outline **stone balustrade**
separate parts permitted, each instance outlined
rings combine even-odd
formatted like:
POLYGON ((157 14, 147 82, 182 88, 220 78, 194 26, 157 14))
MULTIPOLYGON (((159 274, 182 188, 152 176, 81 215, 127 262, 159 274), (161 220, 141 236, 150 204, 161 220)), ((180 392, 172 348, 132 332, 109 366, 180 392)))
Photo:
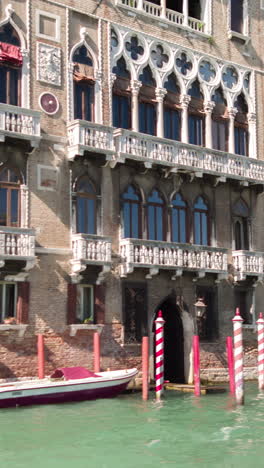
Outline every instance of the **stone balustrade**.
POLYGON ((6 136, 16 138, 30 140, 32 148, 38 146, 41 137, 40 126, 40 119, 41 113, 37 111, 7 104, 0 103, 0 141, 5 141, 6 136))
POLYGON ((85 151, 89 151, 102 153, 108 155, 114 154, 113 137, 113 128, 99 124, 91 122, 79 120, 74 121, 68 125, 68 135, 69 141, 68 156, 71 161, 76 155, 83 155, 85 151))
POLYGON ((185 244, 172 243, 161 241, 157 241, 134 239, 124 239, 120 241, 120 254, 122 263, 121 270, 121 276, 126 277, 128 274, 133 272, 134 268, 144 268, 149 269, 149 274, 145 277, 149 278, 158 273, 160 268, 174 271, 173 278, 182 274, 183 270, 196 272, 201 278, 207 272, 227 275, 227 250, 218 248, 185 244))
POLYGON ((165 8, 164 14, 161 5, 157 5, 153 3, 146 0, 115 0, 117 5, 131 10, 131 12, 134 10, 140 13, 144 13, 157 18, 164 19, 179 26, 182 26, 187 29, 207 34, 206 28, 206 24, 200 20, 191 17, 187 17, 182 13, 172 10, 165 8))
POLYGON ((159 164, 165 166, 173 172, 190 172, 201 177, 203 173, 211 174, 221 178, 222 182, 227 178, 242 180, 247 184, 249 181, 253 183, 264 183, 264 161, 228 153, 188 144, 183 143, 123 129, 116 129, 114 132, 115 145, 117 153, 117 160, 124 162, 126 158, 142 161, 148 167, 154 164, 159 164))
POLYGON ((86 269, 90 265, 96 266, 97 265, 103 267, 98 275, 97 284, 100 284, 104 277, 104 275, 110 271, 111 261, 111 247, 112 243, 110 238, 102 236, 86 234, 73 234, 72 239, 72 243, 73 259, 71 260, 72 268, 72 276, 77 275, 86 269))
POLYGON ((233 264, 235 272, 235 278, 237 281, 241 280, 246 279, 246 276, 256 276, 262 279, 264 274, 264 252, 245 251, 241 250, 239 251, 233 251, 232 254, 233 264))
POLYGON ((31 229, 9 227, 1 226, 0 229, 0 264, 2 268, 7 260, 20 260, 28 262, 28 270, 34 265, 35 257, 35 231, 31 229))

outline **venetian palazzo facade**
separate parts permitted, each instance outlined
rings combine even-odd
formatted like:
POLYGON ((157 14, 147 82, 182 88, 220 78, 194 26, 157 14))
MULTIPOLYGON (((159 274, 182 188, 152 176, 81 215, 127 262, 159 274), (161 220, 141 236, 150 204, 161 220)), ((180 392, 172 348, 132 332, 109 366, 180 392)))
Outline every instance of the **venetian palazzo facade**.
POLYGON ((225 338, 231 334, 235 308, 239 306, 244 322, 246 376, 253 376, 256 363, 256 320, 263 307, 264 244, 263 225, 264 144, 262 119, 263 111, 263 85, 262 34, 264 19, 263 0, 176 0, 116 0, 12 1, 2 0, 0 11, 0 364, 0 377, 37 375, 36 334, 45 334, 47 374, 56 366, 93 365, 92 347, 94 331, 100 331, 103 368, 141 367, 141 338, 149 334, 151 371, 153 377, 153 326, 158 310, 162 310, 165 321, 165 379, 178 382, 192 382, 192 335, 200 334, 202 375, 209 379, 226 379, 225 338), (203 304, 205 312, 202 319, 197 318, 197 302, 203 304))

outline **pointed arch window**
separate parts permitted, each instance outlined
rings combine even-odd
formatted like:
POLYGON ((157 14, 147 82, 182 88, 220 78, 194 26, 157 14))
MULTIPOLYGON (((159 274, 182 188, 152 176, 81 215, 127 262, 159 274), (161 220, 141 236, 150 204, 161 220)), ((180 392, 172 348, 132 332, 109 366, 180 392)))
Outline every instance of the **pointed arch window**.
POLYGON ((84 120, 90 121, 94 121, 94 72, 93 61, 91 56, 86 46, 82 45, 75 51, 73 55, 74 71, 73 75, 74 85, 74 118, 84 120))
POLYGON ((234 236, 235 250, 249 250, 249 210, 248 206, 244 200, 240 198, 233 207, 234 227, 234 236))
POLYGON ((235 153, 241 155, 248 156, 249 152, 249 143, 248 120, 247 116, 248 112, 248 106, 245 98, 242 92, 238 97, 235 103, 235 107, 237 112, 235 119, 235 126, 234 130, 235 134, 235 153))
POLYGON ((176 193, 171 202, 172 207, 171 216, 171 232, 172 242, 185 243, 187 242, 187 206, 180 193, 176 193))
POLYGON ((113 87, 113 126, 119 128, 131 129, 131 103, 130 80, 130 74, 127 69, 125 60, 122 56, 117 62, 116 66, 113 68, 113 72, 116 76, 113 87))
POLYGON ((206 202, 202 196, 199 196, 196 200, 194 206, 194 243, 200 245, 209 245, 209 219, 208 206, 206 202))
POLYGON ((20 225, 20 187, 22 180, 20 173, 14 169, 6 167, 0 172, 0 225, 4 226, 19 227, 20 225))
POLYGON ((22 64, 22 58, 20 46, 20 40, 18 34, 10 23, 6 23, 0 27, 0 84, 1 82, 0 91, 0 102, 12 105, 21 106, 21 86, 22 64))
POLYGON ((201 146, 205 145, 204 144, 204 126, 203 103, 203 95, 201 91, 199 83, 197 79, 192 85, 188 92, 191 97, 191 100, 189 106, 188 124, 189 130, 189 143, 201 146))
POLYGON ((77 220, 77 233, 96 234, 96 226, 97 202, 96 204, 97 199, 96 192, 88 177, 85 176, 80 178, 77 184, 76 190, 76 194, 77 220))
POLYGON ((165 240, 165 228, 166 218, 165 205, 164 200, 159 191, 154 189, 151 193, 147 200, 147 212, 148 234, 148 240, 158 240, 162 241, 165 240))
POLYGON ((122 195, 123 222, 124 224, 124 238, 141 238, 141 198, 138 192, 134 186, 130 185, 122 195))
POLYGON ((227 103, 224 97, 223 91, 220 86, 215 92, 212 98, 212 100, 215 104, 212 114, 212 132, 213 148, 217 150, 224 151, 228 151, 228 120, 227 103))
POLYGON ((168 90, 164 100, 164 137, 169 139, 176 140, 180 140, 181 126, 181 116, 180 97, 181 91, 174 73, 171 73, 168 78, 163 87, 168 90))
POLYGON ((140 132, 152 135, 156 135, 156 100, 155 93, 156 83, 153 77, 151 70, 149 66, 144 68, 142 73, 139 77, 139 79, 142 83, 139 94, 139 130, 140 132))

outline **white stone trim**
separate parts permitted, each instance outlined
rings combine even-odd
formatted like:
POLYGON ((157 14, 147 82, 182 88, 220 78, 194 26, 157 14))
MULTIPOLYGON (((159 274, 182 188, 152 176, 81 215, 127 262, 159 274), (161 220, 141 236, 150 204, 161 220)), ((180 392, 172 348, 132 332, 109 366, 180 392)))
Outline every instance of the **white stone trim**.
POLYGON ((60 16, 46 11, 37 9, 36 12, 36 36, 45 39, 51 40, 56 42, 60 42, 61 19, 60 16), (55 26, 55 36, 51 36, 44 34, 40 33, 40 16, 44 16, 48 18, 53 19, 56 21, 55 26))

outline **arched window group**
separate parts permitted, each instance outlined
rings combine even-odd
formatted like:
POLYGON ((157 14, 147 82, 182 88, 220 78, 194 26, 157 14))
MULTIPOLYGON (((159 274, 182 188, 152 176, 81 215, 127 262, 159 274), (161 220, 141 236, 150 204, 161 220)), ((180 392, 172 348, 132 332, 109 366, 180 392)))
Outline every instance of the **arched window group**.
POLYGON ((123 236, 126 238, 143 238, 143 221, 145 213, 145 235, 149 240, 162 241, 168 241, 180 243, 186 243, 191 242, 201 245, 210 245, 209 209, 208 204, 205 198, 201 195, 197 197, 193 205, 192 209, 189 208, 181 193, 177 192, 172 198, 170 204, 166 203, 164 196, 158 189, 154 188, 147 198, 143 208, 143 201, 140 193, 134 185, 129 185, 123 193, 121 197, 123 225, 123 236))
POLYGON ((1 82, 0 91, 0 102, 12 105, 21 106, 21 86, 22 64, 22 56, 20 47, 21 47, 19 36, 13 27, 10 23, 6 23, 0 27, 0 84, 1 82))
MULTIPOLYGON (((231 118, 223 90, 221 86, 213 93, 210 114, 210 127, 206 115, 206 104, 200 83, 197 79, 192 83, 188 91, 187 102, 187 114, 183 110, 181 99, 181 90, 175 74, 171 73, 164 82, 163 111, 160 111, 160 102, 157 93, 157 85, 149 65, 144 68, 139 76, 139 86, 137 99, 138 105, 131 105, 133 93, 131 89, 130 73, 127 69, 125 59, 121 56, 113 70, 116 76, 113 88, 113 112, 112 119, 114 127, 130 129, 140 132, 205 147, 209 141, 212 149, 223 151, 228 151, 245 156, 249 156, 248 105, 243 92, 239 95, 232 110, 231 118), (137 111, 139 115, 132 115, 131 107, 137 111), (229 142, 234 140, 234 148, 229 142), (159 122, 161 114, 163 121, 159 122), (232 138, 230 132, 235 133, 232 138)), ((182 73, 190 67, 187 56, 183 52, 178 64, 182 73)), ((139 45, 135 50, 139 53, 139 45)), ((164 57, 161 52, 160 61, 164 57)))

